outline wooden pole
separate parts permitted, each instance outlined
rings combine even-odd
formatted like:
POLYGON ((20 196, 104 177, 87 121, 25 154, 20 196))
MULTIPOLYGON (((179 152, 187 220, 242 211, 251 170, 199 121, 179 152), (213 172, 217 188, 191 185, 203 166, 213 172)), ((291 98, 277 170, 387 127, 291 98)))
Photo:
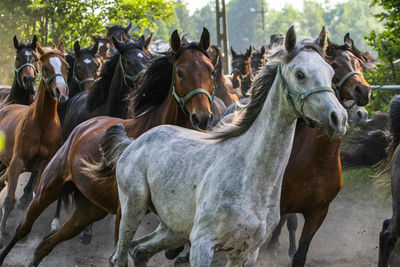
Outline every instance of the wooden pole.
POLYGON ((216 0, 216 16, 217 34, 217 38, 218 46, 222 49, 223 55, 224 74, 228 74, 229 72, 229 53, 228 46, 229 48, 228 39, 228 33, 227 26, 226 11, 225 0, 216 0))

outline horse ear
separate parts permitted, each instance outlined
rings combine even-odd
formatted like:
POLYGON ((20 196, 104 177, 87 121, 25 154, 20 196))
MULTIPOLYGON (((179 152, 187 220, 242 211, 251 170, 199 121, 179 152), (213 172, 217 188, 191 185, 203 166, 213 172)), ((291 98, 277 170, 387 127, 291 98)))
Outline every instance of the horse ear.
POLYGON ((60 42, 57 48, 58 50, 64 54, 65 50, 65 47, 63 42, 60 42))
POLYGON ((56 49, 56 44, 53 42, 51 46, 51 49, 56 49))
POLYGON ((175 30, 172 34, 169 43, 170 43, 170 47, 172 50, 172 51, 176 53, 182 47, 182 43, 177 30, 175 30))
POLYGON ((261 54, 264 55, 266 51, 265 48, 264 44, 261 48, 261 54))
POLYGON ((95 57, 98 51, 99 47, 99 43, 97 40, 91 50, 91 54, 94 58, 95 57))
POLYGON ((248 58, 252 57, 252 49, 251 45, 250 45, 246 52, 245 56, 248 58))
POLYGON ((211 43, 210 40, 210 36, 209 31, 205 28, 203 26, 203 31, 201 36, 199 44, 203 49, 207 51, 210 47, 211 43))
POLYGON ((144 48, 148 49, 150 42, 151 44, 152 34, 154 33, 151 33, 145 41, 144 48))
POLYGON ((14 47, 17 49, 19 48, 20 44, 15 34, 13 38, 14 47))
POLYGON ((143 48, 145 44, 145 39, 143 34, 139 39, 138 38, 137 45, 142 48, 143 48))
POLYGON ((231 53, 233 58, 236 58, 238 56, 236 52, 234 50, 232 46, 231 47, 231 53))
POLYGON ((353 41, 350 37, 350 34, 348 33, 347 32, 344 38, 344 44, 348 49, 352 50, 353 48, 353 41))
POLYGON ((37 37, 38 36, 34 35, 32 42, 30 46, 32 50, 35 50, 36 49, 37 37))
POLYGON ((287 32, 285 36, 285 40, 284 42, 286 51, 290 52, 291 51, 293 50, 296 44, 296 34, 294 28, 294 26, 291 26, 287 32))
POLYGON ((124 44, 125 43, 118 40, 113 36, 111 38, 114 45, 117 50, 121 53, 122 53, 125 47, 124 44))
POLYGON ((132 26, 132 22, 130 22, 128 26, 123 30, 127 33, 128 33, 132 26))
POLYGON ((74 51, 76 56, 78 57, 80 53, 80 44, 78 40, 74 43, 74 51))
POLYGON ((45 52, 41 45, 39 45, 41 44, 37 42, 36 45, 36 49, 39 55, 42 56, 45 52))
POLYGON ((328 46, 328 40, 325 26, 323 26, 321 31, 318 37, 317 37, 315 41, 317 45, 318 45, 325 51, 328 46))

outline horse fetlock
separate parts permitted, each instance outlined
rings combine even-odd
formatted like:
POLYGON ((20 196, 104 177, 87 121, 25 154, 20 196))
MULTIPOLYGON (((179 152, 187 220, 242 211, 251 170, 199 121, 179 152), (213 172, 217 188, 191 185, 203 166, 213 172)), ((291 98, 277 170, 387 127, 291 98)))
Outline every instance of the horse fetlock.
POLYGON ((60 227, 60 223, 59 218, 54 218, 51 224, 51 233, 53 233, 57 231, 60 227))
POLYGON ((140 246, 141 245, 129 248, 129 254, 133 260, 135 266, 147 266, 147 264, 151 256, 146 253, 147 252, 140 247, 140 246))
POLYGON ((91 242, 92 238, 92 234, 91 230, 89 230, 87 231, 85 230, 81 232, 79 236, 80 242, 85 245, 89 245, 91 242))

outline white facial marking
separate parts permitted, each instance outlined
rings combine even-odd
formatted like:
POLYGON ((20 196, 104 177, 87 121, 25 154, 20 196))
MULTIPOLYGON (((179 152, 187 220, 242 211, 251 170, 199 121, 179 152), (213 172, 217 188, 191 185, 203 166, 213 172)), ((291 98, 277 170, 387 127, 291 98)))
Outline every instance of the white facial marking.
POLYGON ((103 44, 105 43, 100 42, 99 44, 99 48, 105 45, 103 44))
POLYGON ((84 63, 86 64, 90 64, 92 61, 89 59, 84 59, 84 63))
POLYGON ((143 54, 139 52, 138 52, 137 56, 141 58, 143 58, 143 54))
MULTIPOLYGON (((60 59, 61 58, 55 57, 51 57, 49 60, 54 70, 54 73, 62 73, 61 70, 62 63, 60 59)), ((56 79, 56 83, 59 84, 65 84, 65 82, 63 78, 59 76, 57 76, 56 79)))
POLYGON ((30 51, 25 51, 25 56, 28 57, 32 55, 32 52, 30 51))

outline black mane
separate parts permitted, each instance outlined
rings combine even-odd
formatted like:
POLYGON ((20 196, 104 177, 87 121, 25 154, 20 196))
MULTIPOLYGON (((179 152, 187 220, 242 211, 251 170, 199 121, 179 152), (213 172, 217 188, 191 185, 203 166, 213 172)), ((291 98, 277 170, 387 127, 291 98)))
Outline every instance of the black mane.
POLYGON ((129 109, 131 116, 136 116, 143 112, 160 106, 167 96, 171 86, 173 66, 175 62, 182 54, 187 49, 197 49, 209 58, 208 53, 199 45, 193 42, 185 45, 176 53, 170 52, 165 56, 154 60, 145 73, 142 85, 130 94, 129 99, 131 99, 129 109))

